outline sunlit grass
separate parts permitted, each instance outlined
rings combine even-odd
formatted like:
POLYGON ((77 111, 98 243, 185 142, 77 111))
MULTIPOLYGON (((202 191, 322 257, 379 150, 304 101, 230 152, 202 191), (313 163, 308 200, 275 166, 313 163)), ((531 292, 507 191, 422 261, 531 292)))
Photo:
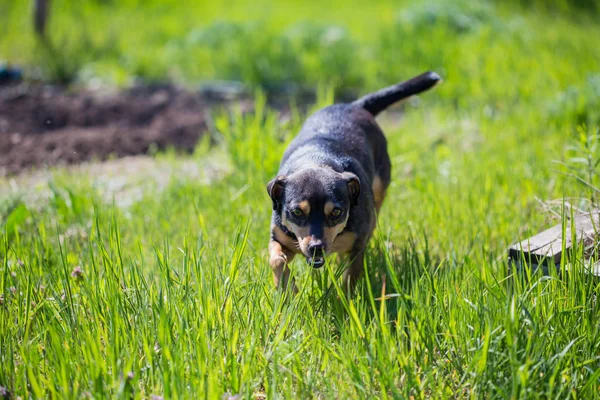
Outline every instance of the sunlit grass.
MULTIPOLYGON (((18 191, 2 191, 0 262, 0 385, 20 397, 175 398, 220 398, 226 393, 247 398, 459 398, 598 398, 600 384, 598 280, 584 272, 581 249, 576 249, 568 277, 556 275, 526 279, 508 277, 507 246, 560 220, 540 207, 539 201, 568 198, 571 205, 587 208, 597 186, 597 78, 600 53, 592 38, 600 29, 590 21, 524 11, 520 14, 500 6, 441 8, 432 16, 443 22, 431 28, 419 24, 433 12, 417 5, 382 2, 364 11, 350 7, 320 13, 320 7, 272 8, 266 42, 249 45, 244 64, 260 50, 271 51, 291 24, 315 17, 316 23, 342 25, 357 53, 337 52, 343 63, 360 62, 330 79, 337 69, 322 70, 320 45, 303 44, 290 54, 300 58, 297 81, 309 85, 325 82, 339 88, 355 84, 361 91, 405 78, 424 69, 437 69, 446 80, 438 88, 407 104, 400 120, 391 113, 381 116, 393 163, 393 179, 366 262, 367 275, 352 298, 346 298, 334 279, 343 264, 333 257, 322 271, 312 271, 300 259, 292 265, 302 293, 292 299, 274 290, 266 250, 271 209, 264 185, 275 173, 285 145, 298 130, 303 118, 295 112, 284 121, 258 97, 255 114, 230 113, 214 115, 215 150, 202 145, 191 160, 204 168, 228 163, 223 173, 209 181, 181 172, 181 161, 176 154, 159 155, 161 163, 172 164, 175 177, 159 189, 150 185, 131 201, 110 197, 94 172, 58 169, 38 189, 17 184, 18 191), (464 28, 458 11, 472 18, 464 28), (211 155, 226 152, 227 160, 211 155)), ((84 69, 105 78, 117 70, 126 80, 133 74, 161 77, 173 75, 189 82, 201 78, 234 78, 261 85, 289 79, 277 55, 265 55, 277 73, 234 75, 236 59, 219 59, 210 46, 191 53, 170 51, 193 35, 217 29, 210 19, 225 6, 207 5, 203 16, 191 5, 175 7, 153 3, 139 20, 126 19, 139 9, 125 1, 117 14, 111 12, 114 3, 88 2, 84 14, 99 12, 87 30, 100 43, 126 21, 132 25, 129 36, 121 36, 109 55, 92 60, 82 54, 84 69)), ((20 51, 13 40, 1 38, 0 52, 29 63, 33 44, 25 37, 20 51)), ((229 14, 235 30, 254 25, 259 8, 247 4, 229 14)), ((319 106, 331 102, 331 92, 322 91, 319 106)), ((14 34, 19 17, 13 17, 8 32, 14 34)), ((70 14, 58 10, 58 21, 70 14)))

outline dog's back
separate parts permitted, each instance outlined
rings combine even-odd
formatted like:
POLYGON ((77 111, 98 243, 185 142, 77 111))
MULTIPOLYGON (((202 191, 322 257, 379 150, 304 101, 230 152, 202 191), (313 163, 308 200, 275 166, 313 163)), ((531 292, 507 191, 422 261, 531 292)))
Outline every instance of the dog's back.
POLYGON ((367 95, 349 104, 337 104, 321 109, 307 119, 300 132, 286 150, 281 163, 280 173, 285 173, 289 170, 296 170, 308 164, 324 164, 340 171, 349 171, 360 174, 362 169, 368 181, 372 183, 375 174, 386 175, 384 180, 389 181, 389 164, 381 158, 387 158, 387 141, 382 131, 376 122, 374 117, 392 104, 429 89, 439 82, 440 76, 430 71, 412 79, 367 95))
POLYGON ((349 171, 364 176, 358 176, 372 181, 375 170, 374 163, 375 149, 386 149, 386 139, 372 115, 365 110, 350 104, 336 104, 320 110, 307 119, 300 132, 290 144, 283 156, 280 172, 284 174, 312 164, 327 165, 339 172, 349 171))

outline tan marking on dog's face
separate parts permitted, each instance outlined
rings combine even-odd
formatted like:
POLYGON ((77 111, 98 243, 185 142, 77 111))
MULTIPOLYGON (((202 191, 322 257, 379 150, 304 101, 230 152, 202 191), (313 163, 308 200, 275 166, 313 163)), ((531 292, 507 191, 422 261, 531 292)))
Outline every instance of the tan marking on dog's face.
POLYGON ((308 250, 308 248, 311 242, 315 240, 315 236, 310 235, 302 237, 298 237, 299 241, 299 246, 304 255, 310 255, 310 253, 308 250))
POLYGON ((381 178, 379 176, 375 176, 372 186, 372 192, 373 190, 375 205, 378 212, 380 209, 385 198, 386 193, 386 189, 381 178))
MULTIPOLYGON (((348 220, 349 214, 347 213, 344 220, 338 224, 332 227, 324 227, 324 234, 325 238, 324 240, 327 244, 327 249, 330 249, 330 252, 335 252, 334 247, 335 241, 337 236, 344 230, 348 220)), ((325 216, 329 217, 333 211, 336 207, 334 203, 330 201, 327 201, 324 207, 325 216)))
POLYGON ((352 232, 345 232, 345 233, 336 237, 333 244, 332 248, 332 252, 341 253, 347 253, 351 251, 357 238, 356 234, 352 232))
POLYGON ((308 226, 300 226, 287 219, 287 218, 284 213, 282 216, 282 224, 289 230, 295 234, 299 241, 303 238, 309 236, 310 232, 310 227, 308 226))
POLYGON ((324 210, 326 216, 329 216, 335 207, 335 205, 333 202, 329 201, 325 203, 324 210))
POLYGON ((298 208, 299 208, 303 211, 304 215, 308 216, 310 213, 311 209, 310 204, 307 200, 303 200, 298 204, 298 208))
POLYGON ((330 227, 324 227, 324 241, 326 244, 326 248, 328 252, 338 252, 338 250, 335 250, 335 241, 338 236, 345 228, 349 217, 349 213, 346 213, 345 219, 337 225, 330 227))
MULTIPOLYGON (((308 255, 308 245, 311 239, 310 234, 310 226, 301 227, 287 219, 284 212, 282 216, 282 224, 290 231, 295 235, 298 241, 294 242, 295 246, 298 251, 308 255)), ((288 238, 288 240, 292 240, 288 237, 282 231, 282 234, 288 238)))
POLYGON ((332 248, 338 235, 343 231, 346 225, 346 221, 343 222, 332 227, 325 227, 324 232, 324 237, 325 235, 324 241, 326 244, 326 249, 330 250, 330 252, 333 252, 332 248))

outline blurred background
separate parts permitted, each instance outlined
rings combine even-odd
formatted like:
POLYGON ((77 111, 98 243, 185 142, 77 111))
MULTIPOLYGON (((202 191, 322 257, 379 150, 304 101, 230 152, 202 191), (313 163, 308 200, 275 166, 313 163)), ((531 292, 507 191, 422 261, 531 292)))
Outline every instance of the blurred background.
MULTIPOLYGON (((312 86, 324 82, 338 89, 370 89, 395 82, 402 77, 427 69, 436 69, 467 88, 480 85, 492 68, 498 73, 515 62, 515 54, 529 49, 529 59, 519 58, 533 69, 542 66, 545 60, 544 48, 533 51, 541 40, 562 36, 565 17, 577 22, 572 26, 583 30, 597 18, 598 2, 593 0, 483 1, 379 1, 368 4, 358 1, 215 1, 89 0, 83 1, 53 0, 3 1, 0 10, 0 53, 5 62, 23 66, 28 78, 63 83, 95 81, 120 86, 131 85, 135 79, 196 83, 216 79, 234 80, 268 89, 294 84, 312 86), (500 66, 497 51, 510 46, 514 50, 503 53, 503 62, 500 66)), ((585 44, 565 38, 554 43, 557 58, 567 48, 585 48, 585 44)))
POLYGON ((429 101, 454 111, 498 116, 509 110, 533 111, 546 122, 574 124, 597 121, 600 110, 600 52, 597 47, 600 31, 598 20, 600 2, 595 0, 481 1, 337 1, 228 1, 0 0, 0 106, 0 148, 0 170, 3 175, 31 167, 50 164, 141 153, 171 147, 190 151, 210 124, 203 112, 212 106, 235 103, 250 109, 256 91, 265 92, 271 105, 281 110, 314 103, 318 93, 329 90, 342 101, 399 81, 426 70, 434 70, 443 76, 445 83, 429 101), (40 138, 39 133, 51 133, 55 136, 40 138), (28 140, 28 134, 36 134, 36 141, 28 140))

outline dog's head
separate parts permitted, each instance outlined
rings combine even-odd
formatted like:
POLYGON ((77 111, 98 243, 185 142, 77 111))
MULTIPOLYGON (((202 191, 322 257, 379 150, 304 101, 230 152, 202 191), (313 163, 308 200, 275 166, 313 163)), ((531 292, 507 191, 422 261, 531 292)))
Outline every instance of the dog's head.
POLYGON ((355 174, 348 172, 339 173, 328 168, 315 167, 302 170, 287 176, 278 176, 267 184, 267 190, 273 202, 273 208, 281 217, 282 224, 296 236, 301 251, 306 256, 307 262, 317 268, 321 267, 324 263, 324 256, 330 251, 334 241, 338 234, 343 231, 347 223, 352 206, 357 204, 360 191, 360 181, 355 174))

